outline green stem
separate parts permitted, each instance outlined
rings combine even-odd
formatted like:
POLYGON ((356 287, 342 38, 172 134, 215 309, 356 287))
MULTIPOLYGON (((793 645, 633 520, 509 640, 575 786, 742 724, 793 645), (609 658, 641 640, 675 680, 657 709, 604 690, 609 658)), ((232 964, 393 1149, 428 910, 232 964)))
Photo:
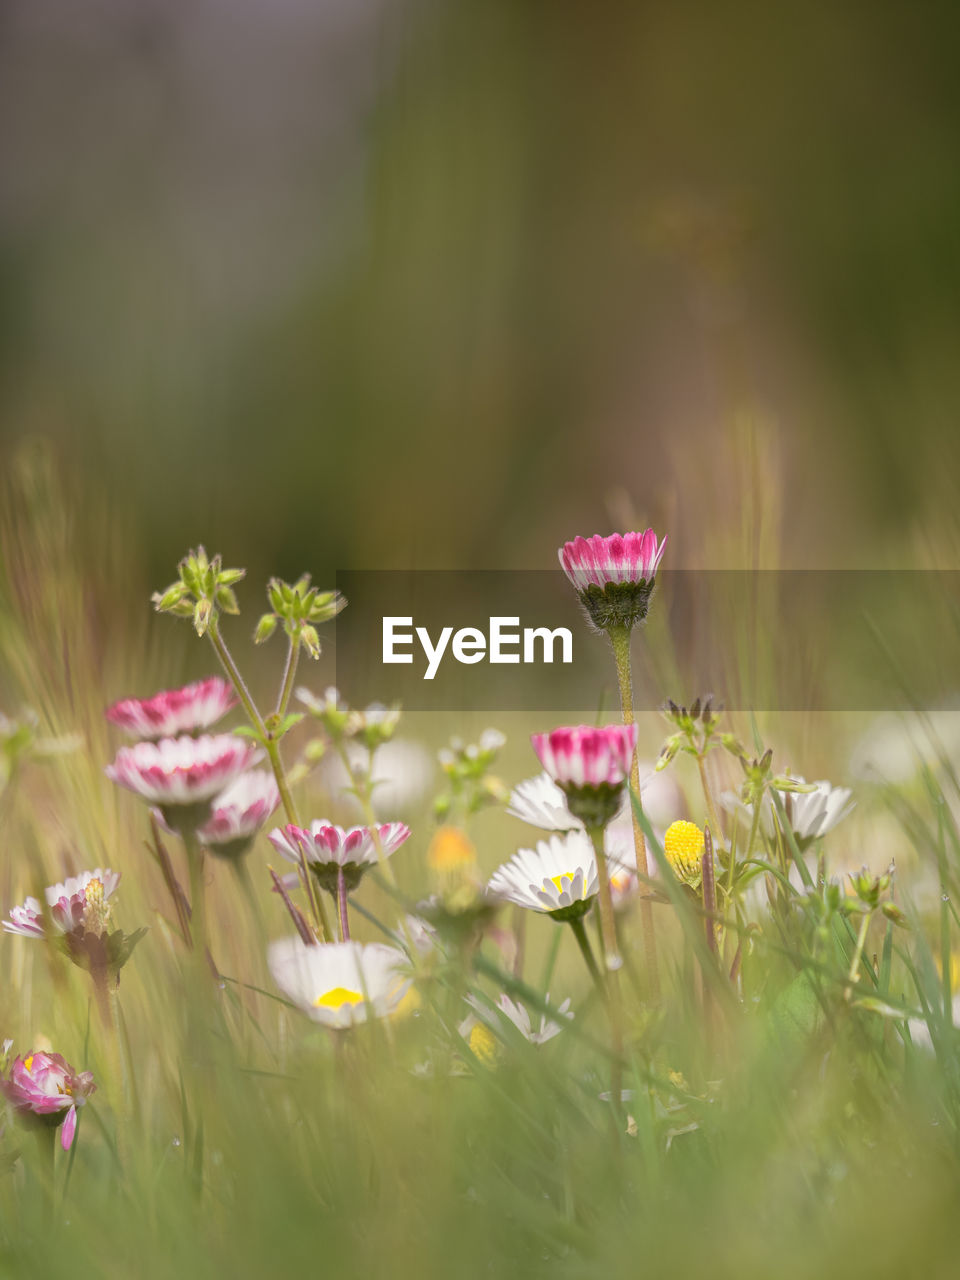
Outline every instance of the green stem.
POLYGON ((298 665, 300 642, 299 631, 289 642, 288 652, 283 681, 275 713, 277 717, 282 718, 287 709, 292 691, 298 665))
POLYGON ((396 887, 396 878, 389 861, 385 854, 372 801, 372 779, 374 756, 373 749, 369 754, 368 772, 365 778, 354 770, 343 742, 339 740, 336 744, 336 751, 347 773, 354 794, 360 804, 364 823, 369 829, 377 857, 379 869, 391 887, 396 887))
POLYGON ((584 926, 582 917, 568 921, 590 974, 601 994, 605 997, 605 991, 602 976, 595 960, 584 926))
MULTIPOLYGON (((213 615, 207 632, 224 670, 231 681, 251 724, 257 732, 267 754, 277 785, 283 807, 289 823, 299 826, 299 821, 280 752, 279 742, 270 735, 236 664, 219 630, 217 619, 213 615)), ((315 891, 305 857, 302 853, 298 868, 303 888, 322 942, 333 936, 326 910, 319 893, 315 891)), ((295 670, 291 646, 284 683, 292 686, 295 670)))
POLYGON ((853 989, 858 980, 858 972, 865 944, 871 917, 871 913, 865 912, 862 918, 848 975, 847 984, 844 994, 845 1001, 851 1001, 853 989))
POLYGON ((611 1095, 614 1106, 619 1107, 621 1100, 622 1066, 624 1035, 619 973, 622 961, 619 955, 611 890, 604 847, 604 827, 593 827, 588 832, 593 844, 596 857, 599 883, 599 900, 601 931, 604 954, 604 963, 611 1028, 612 1063, 611 1068, 611 1095))
POLYGON ((350 941, 350 937, 348 913, 348 897, 342 868, 338 871, 337 902, 340 942, 350 941))
MULTIPOLYGON (((608 632, 615 660, 620 697, 622 722, 627 726, 635 723, 633 699, 631 645, 631 630, 627 627, 613 627, 608 632)), ((639 905, 647 976, 652 997, 659 999, 659 971, 652 904, 647 893, 642 893, 639 905)), ((646 842, 637 812, 631 804, 637 870, 642 877, 647 874, 646 842)), ((631 763, 630 786, 636 797, 637 806, 642 808, 639 778, 639 759, 635 748, 631 763)))
POLYGON ((263 720, 258 710, 237 666, 220 633, 215 612, 211 617, 207 632, 217 655, 241 702, 252 726, 265 738, 266 734, 263 720))
POLYGON ((183 831, 182 836, 186 851, 189 871, 191 918, 190 925, 193 951, 201 957, 201 969, 207 949, 207 936, 206 903, 204 878, 205 862, 205 852, 192 831, 183 831))
POLYGON ((706 774, 705 755, 697 753, 697 761, 701 784, 705 799, 712 834, 718 845, 722 846, 723 840, 723 834, 718 814, 706 774))

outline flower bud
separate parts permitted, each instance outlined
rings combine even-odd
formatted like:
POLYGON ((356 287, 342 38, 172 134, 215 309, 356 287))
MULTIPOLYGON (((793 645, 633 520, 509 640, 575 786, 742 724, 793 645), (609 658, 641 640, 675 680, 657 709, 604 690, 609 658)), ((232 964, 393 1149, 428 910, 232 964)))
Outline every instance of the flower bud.
POLYGON ((300 636, 303 644, 310 656, 315 660, 319 659, 321 650, 316 629, 311 624, 304 624, 300 630, 300 636))
POLYGON ((254 636, 254 643, 258 645, 265 643, 271 637, 275 630, 277 625, 277 618, 275 614, 270 613, 266 613, 259 620, 254 636))

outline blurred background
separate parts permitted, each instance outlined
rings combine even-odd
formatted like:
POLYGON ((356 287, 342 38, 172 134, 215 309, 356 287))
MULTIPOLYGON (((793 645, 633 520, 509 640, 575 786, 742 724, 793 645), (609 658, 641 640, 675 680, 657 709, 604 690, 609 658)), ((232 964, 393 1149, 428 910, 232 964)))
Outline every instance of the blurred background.
POLYGON ((670 529, 673 567, 742 567, 748 562, 866 567, 956 562, 960 171, 955 163, 960 121, 953 4, 780 3, 569 5, 520 0, 188 0, 7 0, 0 14, 0 110, 4 179, 0 213, 0 456, 7 465, 25 437, 52 440, 84 505, 112 509, 152 588, 198 540, 252 571, 330 575, 336 567, 551 567, 558 541, 639 521, 670 529))

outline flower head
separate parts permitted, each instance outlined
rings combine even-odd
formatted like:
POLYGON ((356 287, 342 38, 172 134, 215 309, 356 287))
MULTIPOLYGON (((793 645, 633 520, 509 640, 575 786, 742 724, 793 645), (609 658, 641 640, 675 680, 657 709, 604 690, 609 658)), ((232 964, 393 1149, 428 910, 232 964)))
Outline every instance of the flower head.
POLYGON ((142 742, 118 750, 114 763, 104 770, 110 779, 160 808, 169 825, 179 831, 186 821, 195 826, 201 825, 210 817, 210 802, 259 759, 260 753, 253 743, 228 734, 193 737, 164 738, 157 742, 142 742))
POLYGON ((604 826, 614 817, 622 801, 622 789, 629 775, 637 738, 636 725, 612 725, 604 727, 590 726, 566 727, 531 736, 533 747, 545 770, 564 792, 570 810, 588 826, 604 826))
POLYGON ((536 849, 520 849, 511 860, 497 869, 486 886, 489 894, 533 910, 550 914, 555 919, 562 921, 579 918, 588 911, 598 890, 598 873, 594 850, 584 832, 572 832, 564 836, 553 836, 536 844, 536 849))
MULTIPOLYGON (((828 781, 820 780, 812 784, 813 789, 805 792, 779 790, 779 796, 788 822, 798 843, 804 845, 824 835, 850 814, 855 806, 850 789, 832 786, 828 781)), ((727 791, 720 796, 720 804, 749 828, 753 823, 754 805, 745 802, 735 793, 727 791)), ((765 835, 771 837, 775 834, 776 812, 773 800, 768 792, 762 799, 759 824, 765 835)), ((804 778, 793 779, 799 784, 805 785, 804 778)))
POLYGON ((322 885, 335 894, 342 873, 348 892, 355 889, 364 873, 378 862, 377 838, 384 857, 390 857, 409 838, 410 830, 404 823, 388 823, 376 827, 360 826, 345 829, 324 819, 314 821, 308 830, 292 824, 271 831, 268 838, 280 855, 298 865, 303 857, 322 885))
POLYGON ((666 537, 658 544, 656 535, 651 528, 642 533, 613 534, 608 537, 596 535, 590 538, 577 537, 559 549, 560 563, 595 626, 601 630, 619 627, 632 627, 646 617, 657 569, 665 549, 666 537))
POLYGON ((365 1021, 370 1017, 385 1017, 395 1012, 411 983, 405 972, 408 962, 400 949, 377 943, 363 944, 354 941, 308 946, 297 937, 272 943, 268 950, 268 965, 277 986, 315 1021, 340 1030, 365 1021))
POLYGON ((510 795, 506 813, 540 829, 564 832, 582 828, 582 821, 569 812, 564 793, 546 771, 539 775, 524 780, 516 785, 510 795))
MULTIPOLYGON (((110 928, 112 910, 111 899, 120 880, 120 872, 97 868, 46 888, 45 895, 49 920, 54 929, 54 935, 67 955, 79 966, 95 973, 118 973, 146 931, 141 929, 130 935, 110 928)), ((29 896, 22 905, 13 908, 2 926, 5 931, 27 937, 45 937, 47 933, 47 918, 39 901, 29 896)))
POLYGON ((220 676, 211 676, 180 688, 159 692, 146 699, 126 698, 115 703, 106 710, 106 718, 126 731, 131 737, 151 741, 205 730, 220 720, 237 703, 232 686, 220 676))
POLYGON ((693 887, 700 884, 702 877, 702 857, 705 846, 705 839, 703 831, 698 825, 686 820, 677 820, 670 825, 664 835, 663 848, 667 860, 678 879, 683 883, 693 887))
POLYGON ((247 851, 254 837, 280 802, 279 790, 273 775, 261 770, 252 770, 237 777, 215 800, 210 818, 197 832, 198 839, 211 851, 225 857, 241 855, 247 851))
POLYGON ((76 1131, 77 1108, 83 1105, 96 1087, 91 1072, 77 1073, 60 1054, 37 1052, 15 1058, 8 1076, 0 1076, 0 1090, 21 1119, 29 1123, 62 1126, 61 1143, 64 1150, 70 1149, 76 1131))

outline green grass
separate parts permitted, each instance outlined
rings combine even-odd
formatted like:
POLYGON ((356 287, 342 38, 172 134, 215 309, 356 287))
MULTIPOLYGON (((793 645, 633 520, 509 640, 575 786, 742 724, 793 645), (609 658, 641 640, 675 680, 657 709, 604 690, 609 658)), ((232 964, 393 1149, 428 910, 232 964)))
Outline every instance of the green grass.
MULTIPOLYGON (((0 1276, 257 1276, 302 1273, 426 1277, 672 1275, 691 1277, 953 1276, 960 1239, 960 1059, 950 1008, 960 842, 953 814, 960 796, 947 752, 909 783, 861 797, 862 815, 826 838, 825 868, 864 861, 877 873, 897 854, 896 895, 911 928, 900 929, 875 912, 858 961, 859 916, 824 915, 796 885, 799 868, 815 876, 817 848, 802 853, 789 833, 753 851, 767 866, 738 922, 731 914, 722 964, 708 951, 699 901, 672 880, 651 826, 667 900, 655 904, 662 992, 651 998, 636 910, 621 919, 625 1021, 624 1085, 632 1095, 620 1114, 600 1098, 610 1081, 609 1024, 568 930, 543 917, 527 917, 525 968, 515 976, 494 941, 419 963, 416 1008, 336 1037, 281 999, 265 967, 265 941, 291 929, 264 872, 269 850, 262 837, 250 855, 257 908, 222 862, 208 872, 211 948, 221 980, 198 967, 178 933, 162 877, 148 850, 147 810, 102 777, 113 748, 101 711, 119 682, 144 693, 182 675, 176 654, 143 642, 145 594, 125 589, 122 554, 104 564, 102 536, 86 546, 73 525, 24 512, 6 528, 0 614, 5 700, 37 706, 43 734, 82 733, 81 749, 48 761, 26 761, 0 796, 0 888, 4 910, 69 869, 108 864, 123 871, 116 918, 125 929, 150 928, 121 976, 122 1052, 94 1002, 88 976, 39 941, 0 936, 0 1033, 23 1051, 47 1044, 98 1079, 70 1156, 57 1151, 52 1186, 35 1136, 7 1119, 0 1142, 0 1276), (493 999, 503 989, 542 1006, 544 964, 559 935, 550 1005, 572 995, 576 1019, 540 1049, 505 1031, 495 1060, 475 1059, 456 1032, 468 989, 493 999), (740 986, 726 976, 737 938, 745 943, 740 986), (771 908, 762 888, 784 886, 771 908), (933 1047, 915 1041, 920 1019, 933 1047)), ((396 856, 397 896, 366 880, 352 918, 356 933, 372 941, 431 885, 425 857, 433 822, 421 811, 410 843, 396 856)), ((484 873, 531 835, 491 808, 470 820, 484 873)), ((519 728, 499 765, 513 782, 535 768, 519 728)), ((311 775, 297 786, 305 814, 333 801, 311 775)), ((171 619, 151 623, 177 646, 186 638, 171 619)), ((681 772, 691 813, 703 806, 694 781, 681 772)), ((181 853, 170 843, 181 880, 187 880, 181 853)))

